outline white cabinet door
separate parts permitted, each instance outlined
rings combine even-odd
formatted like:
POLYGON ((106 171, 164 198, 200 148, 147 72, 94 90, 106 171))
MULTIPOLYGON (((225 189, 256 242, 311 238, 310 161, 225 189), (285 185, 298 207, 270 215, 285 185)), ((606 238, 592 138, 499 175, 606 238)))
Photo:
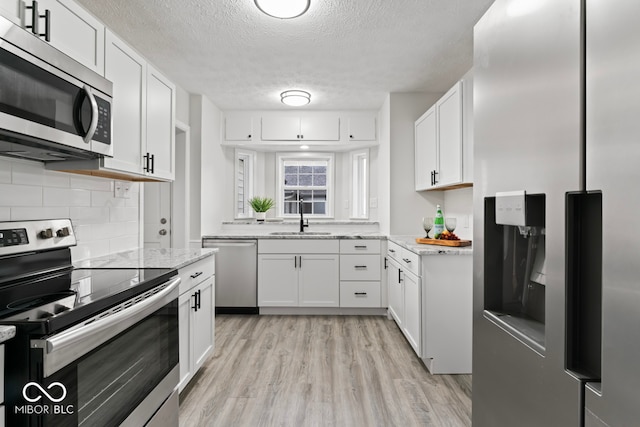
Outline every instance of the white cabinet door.
POLYGON ((421 279, 410 272, 403 271, 404 295, 404 322, 402 328, 404 334, 418 356, 422 357, 421 332, 421 279))
POLYGON ((433 107, 417 120, 415 126, 415 187, 416 191, 424 190, 432 187, 432 182, 431 178, 432 172, 438 170, 437 145, 437 132, 436 109, 437 108, 433 107))
MULTIPOLYGON (((83 8, 72 0, 39 0, 39 11, 42 15, 47 8, 50 12, 50 44, 66 54, 99 74, 104 76, 104 67, 105 29, 104 25, 83 8)), ((40 32, 44 33, 44 22, 40 22, 40 32)))
POLYGON ((353 116, 348 118, 348 137, 350 141, 372 141, 376 140, 376 121, 375 116, 353 116))
POLYGON ((389 259, 387 272, 388 270, 388 308, 390 313, 396 322, 398 326, 402 328, 404 316, 404 300, 403 285, 400 267, 398 263, 393 259, 389 259))
POLYGON ((258 306, 298 306, 298 279, 297 256, 285 254, 266 254, 258 256, 258 306))
POLYGON ((460 81, 436 103, 438 122, 438 151, 439 165, 436 183, 438 186, 456 184, 462 182, 462 87, 460 81))
POLYGON ((196 291, 197 294, 196 307, 193 311, 193 372, 196 372, 202 365, 213 351, 214 345, 215 294, 214 287, 214 278, 212 277, 197 286, 196 291))
POLYGON ((181 392, 193 375, 192 366, 193 357, 192 352, 193 331, 192 318, 192 308, 195 302, 194 290, 190 290, 179 297, 178 303, 179 339, 179 362, 180 368, 179 391, 181 392))
POLYGON ((160 179, 173 180, 175 175, 175 85, 151 66, 147 64, 147 106, 146 133, 147 139, 146 152, 151 158, 148 174, 160 179))
POLYGON ((252 116, 247 113, 227 113, 225 116, 225 140, 230 141, 251 141, 253 132, 252 127, 252 116))
POLYGON ((22 27, 23 25, 21 18, 21 14, 20 10, 24 4, 24 0, 5 0, 0 3, 0 15, 10 20, 15 24, 22 27))
POLYGON ((132 49, 110 31, 106 31, 106 41, 105 77, 113 83, 113 104, 112 108, 113 126, 113 158, 104 158, 105 166, 112 169, 142 174, 142 163, 143 149, 146 139, 146 128, 143 124, 146 119, 146 86, 147 78, 146 61, 132 49))
POLYGON ((271 115, 263 115, 261 122, 262 127, 261 132, 261 136, 262 140, 275 141, 300 140, 300 117, 286 114, 273 114, 271 115))
POLYGON ((339 307, 339 301, 340 292, 339 283, 339 255, 324 254, 322 255, 299 255, 299 306, 314 307, 339 307))
POLYGON ((317 115, 301 118, 300 131, 301 136, 300 140, 305 141, 340 141, 339 122, 339 117, 332 115, 322 115, 317 115))

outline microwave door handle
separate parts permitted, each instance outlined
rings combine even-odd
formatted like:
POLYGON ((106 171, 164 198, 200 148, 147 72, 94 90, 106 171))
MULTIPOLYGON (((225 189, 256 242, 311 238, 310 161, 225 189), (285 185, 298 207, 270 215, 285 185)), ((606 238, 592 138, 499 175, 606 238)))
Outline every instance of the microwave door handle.
POLYGON ((150 315, 178 297, 177 296, 178 287, 182 279, 178 277, 169 280, 167 287, 150 297, 128 308, 111 315, 82 326, 68 330, 52 336, 36 340, 31 340, 31 348, 43 348, 43 362, 44 376, 47 377, 93 350, 150 315))
POLYGON ((86 95, 90 102, 92 114, 91 115, 91 120, 89 128, 86 134, 83 139, 85 143, 89 144, 93 138, 97 128, 98 122, 98 109, 97 102, 94 96, 90 87, 84 84, 83 89, 86 95))

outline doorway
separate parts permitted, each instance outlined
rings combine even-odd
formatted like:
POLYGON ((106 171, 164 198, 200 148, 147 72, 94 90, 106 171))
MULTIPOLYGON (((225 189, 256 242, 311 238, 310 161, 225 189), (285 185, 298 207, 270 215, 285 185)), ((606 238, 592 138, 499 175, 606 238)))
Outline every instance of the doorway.
POLYGON ((190 127, 176 120, 175 135, 175 180, 171 182, 150 182, 144 183, 144 248, 188 248, 189 222, 189 151, 190 127))

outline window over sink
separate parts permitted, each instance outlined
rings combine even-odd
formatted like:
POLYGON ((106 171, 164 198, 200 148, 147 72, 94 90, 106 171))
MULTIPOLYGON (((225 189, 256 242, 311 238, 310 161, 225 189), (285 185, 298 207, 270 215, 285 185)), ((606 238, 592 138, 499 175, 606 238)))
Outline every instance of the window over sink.
POLYGON ((302 214, 312 217, 333 217, 333 173, 334 157, 333 153, 279 153, 277 157, 278 171, 278 188, 277 201, 278 215, 282 217, 297 217, 300 213, 300 201, 302 198, 302 214))

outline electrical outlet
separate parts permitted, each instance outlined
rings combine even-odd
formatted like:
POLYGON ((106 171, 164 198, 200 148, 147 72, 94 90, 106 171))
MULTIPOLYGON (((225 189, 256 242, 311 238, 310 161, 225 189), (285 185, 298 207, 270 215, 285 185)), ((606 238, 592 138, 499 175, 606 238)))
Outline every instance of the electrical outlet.
POLYGON ((117 198, 123 198, 127 199, 131 198, 131 182, 121 181, 115 181, 114 186, 114 197, 117 198))

